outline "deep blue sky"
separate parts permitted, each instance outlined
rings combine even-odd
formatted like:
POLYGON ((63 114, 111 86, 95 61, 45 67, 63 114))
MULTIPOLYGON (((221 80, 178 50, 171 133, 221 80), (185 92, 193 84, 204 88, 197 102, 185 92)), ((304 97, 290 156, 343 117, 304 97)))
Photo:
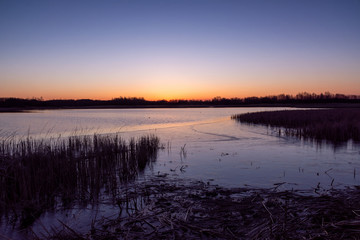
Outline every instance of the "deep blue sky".
POLYGON ((210 98, 218 95, 226 97, 238 97, 286 93, 331 91, 349 94, 360 94, 360 0, 322 1, 255 1, 198 0, 138 1, 95 1, 65 0, 32 1, 0 0, 0 97, 88 98, 98 98, 107 99, 120 96, 142 96, 149 99, 170 98, 210 98))

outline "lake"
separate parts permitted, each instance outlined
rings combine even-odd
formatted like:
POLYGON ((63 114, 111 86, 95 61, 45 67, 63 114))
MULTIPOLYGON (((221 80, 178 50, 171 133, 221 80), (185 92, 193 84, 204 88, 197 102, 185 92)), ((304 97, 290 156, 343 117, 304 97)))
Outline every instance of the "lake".
MULTIPOLYGON (((269 188, 277 186, 279 190, 304 189, 302 190, 340 188, 360 184, 360 146, 351 141, 340 146, 324 143, 320 144, 295 138, 280 136, 270 128, 263 126, 256 126, 238 123, 229 117, 234 114, 259 111, 278 110, 286 108, 189 108, 165 109, 95 109, 73 110, 50 110, 21 113, 0 113, 0 137, 4 138, 11 137, 54 138, 72 135, 103 134, 118 133, 125 139, 151 134, 157 135, 165 148, 159 152, 156 162, 147 168, 139 180, 143 180, 154 175, 165 175, 169 178, 177 178, 203 181, 209 184, 215 184, 225 187, 240 187, 269 188)), ((50 213, 42 217, 51 224, 55 216, 50 213)), ((112 212, 111 207, 103 209, 105 215, 112 212)), ((3 227, 3 231, 8 234, 13 230, 3 227)), ((81 216, 87 216, 92 214, 90 209, 81 216)))
POLYGON ((360 166, 360 160, 359 147, 351 142, 342 146, 335 147, 330 144, 318 144, 287 137, 279 137, 265 126, 254 126, 238 123, 230 118, 232 114, 269 110, 277 110, 285 108, 185 108, 173 109, 97 109, 75 110, 53 110, 37 111, 26 113, 0 113, 0 136, 5 138, 9 136, 43 138, 73 135, 120 133, 123 138, 127 139, 153 133, 158 136, 166 149, 160 152, 157 162, 145 174, 167 173, 173 176, 209 181, 225 186, 231 187, 248 185, 259 187, 269 187, 275 183, 286 182, 282 187, 291 188, 308 188, 315 187, 320 182, 321 186, 328 187, 334 177, 333 187, 360 184, 360 178, 356 173, 360 166), (182 147, 186 156, 180 154, 182 147))

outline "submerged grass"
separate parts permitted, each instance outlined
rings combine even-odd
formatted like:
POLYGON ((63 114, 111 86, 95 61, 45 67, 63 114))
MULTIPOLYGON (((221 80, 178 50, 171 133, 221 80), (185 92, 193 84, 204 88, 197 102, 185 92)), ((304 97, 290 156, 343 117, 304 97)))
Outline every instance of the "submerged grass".
POLYGON ((126 142, 118 135, 95 135, 91 136, 73 136, 66 138, 62 138, 46 140, 38 140, 30 138, 19 140, 13 138, 0 140, 0 215, 11 217, 14 222, 20 220, 20 224, 24 227, 31 224, 44 210, 55 207, 58 203, 63 207, 70 207, 74 202, 81 203, 96 202, 100 194, 105 193, 116 196, 119 184, 132 180, 150 163, 156 159, 159 143, 159 139, 155 136, 146 136, 126 142))
POLYGON ((55 239, 59 240, 78 239, 88 240, 93 239, 275 239, 337 239, 360 239, 360 217, 359 213, 360 205, 360 190, 356 188, 337 190, 333 189, 319 196, 307 196, 295 191, 278 192, 276 187, 271 189, 225 188, 200 182, 187 183, 178 179, 173 180, 161 177, 156 177, 147 182, 128 186, 128 192, 136 193, 133 197, 134 202, 129 199, 120 207, 118 217, 98 219, 88 232, 82 233, 65 224, 59 228, 47 231, 44 236, 34 234, 34 239, 55 239), (121 210, 128 202, 132 203, 125 209, 133 209, 127 216, 121 216, 121 210), (135 207, 140 197, 144 203, 141 207, 135 207))
POLYGON ((294 110, 272 111, 250 113, 235 115, 231 118, 243 123, 268 125, 267 126, 278 128, 279 133, 284 129, 283 133, 288 136, 302 137, 307 139, 326 140, 336 143, 339 142, 343 142, 351 139, 355 141, 360 141, 360 108, 352 109, 328 109, 306 110, 294 110))

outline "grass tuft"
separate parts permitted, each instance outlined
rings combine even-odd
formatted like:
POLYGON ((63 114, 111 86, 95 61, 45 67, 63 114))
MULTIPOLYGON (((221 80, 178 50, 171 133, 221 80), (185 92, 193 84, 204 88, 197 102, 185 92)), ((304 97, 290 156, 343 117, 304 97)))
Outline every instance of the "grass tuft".
POLYGON ((232 116, 233 119, 242 123, 257 124, 266 125, 266 126, 278 128, 279 134, 282 132, 288 136, 292 136, 301 137, 306 139, 327 140, 334 143, 343 142, 351 139, 355 141, 360 141, 360 108, 355 109, 330 109, 308 110, 293 110, 273 111, 249 113, 236 115, 232 116))
POLYGON ((38 140, 30 138, 19 140, 13 138, 0 140, 0 215, 10 216, 16 220, 20 220, 21 225, 25 227, 30 224, 45 210, 60 204, 64 207, 70 207, 75 201, 85 203, 98 201, 99 195, 105 193, 116 196, 119 184, 133 180, 150 163, 156 159, 159 145, 159 138, 153 135, 132 139, 128 143, 117 135, 95 135, 91 136, 73 136, 66 138, 43 140, 38 140))

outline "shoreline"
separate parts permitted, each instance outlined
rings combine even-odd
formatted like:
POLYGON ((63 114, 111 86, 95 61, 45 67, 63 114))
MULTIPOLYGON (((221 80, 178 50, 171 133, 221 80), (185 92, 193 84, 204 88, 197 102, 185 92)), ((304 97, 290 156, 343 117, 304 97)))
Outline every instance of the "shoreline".
POLYGON ((111 219, 100 217, 94 221, 90 229, 80 232, 63 222, 56 231, 46 231, 50 234, 42 238, 34 235, 35 239, 128 239, 204 239, 328 239, 347 239, 360 236, 358 229, 360 222, 360 188, 355 186, 347 189, 332 189, 319 193, 315 196, 303 194, 299 191, 278 191, 277 186, 270 188, 226 188, 199 181, 190 181, 169 179, 165 176, 159 175, 142 182, 138 182, 126 187, 117 198, 117 209, 119 216, 111 219), (120 214, 126 211, 126 217, 120 214))
POLYGON ((152 108, 156 109, 163 108, 170 108, 174 109, 179 108, 247 108, 262 107, 266 108, 277 107, 307 108, 360 108, 360 103, 311 103, 307 104, 255 104, 233 105, 105 105, 83 106, 67 106, 45 107, 0 107, 0 113, 9 113, 26 112, 46 110, 66 110, 89 109, 140 109, 142 108, 147 109, 152 108))

